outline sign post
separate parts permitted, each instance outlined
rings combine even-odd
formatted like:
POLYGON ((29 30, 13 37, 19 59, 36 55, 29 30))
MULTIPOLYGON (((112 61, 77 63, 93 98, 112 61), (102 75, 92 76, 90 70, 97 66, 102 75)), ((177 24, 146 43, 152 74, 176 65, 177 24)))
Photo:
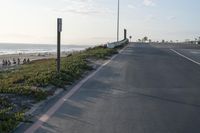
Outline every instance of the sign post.
POLYGON ((128 30, 124 29, 124 40, 127 39, 127 31, 128 30))
POLYGON ((60 57, 60 53, 61 49, 60 51, 61 45, 60 47, 61 43, 61 39, 62 25, 62 20, 63 19, 59 18, 57 20, 57 72, 60 73, 60 64, 61 58, 60 60, 61 55, 60 57))
POLYGON ((129 36, 130 40, 131 43, 132 36, 129 36))

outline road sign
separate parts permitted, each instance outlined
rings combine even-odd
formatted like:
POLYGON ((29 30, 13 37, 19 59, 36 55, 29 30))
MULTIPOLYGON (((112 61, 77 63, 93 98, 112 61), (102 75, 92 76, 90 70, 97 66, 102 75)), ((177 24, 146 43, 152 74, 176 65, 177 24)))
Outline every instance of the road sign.
POLYGON ((58 20, 58 32, 62 32, 62 19, 60 18, 58 18, 57 22, 58 20))
POLYGON ((131 43, 132 36, 129 36, 130 40, 131 43))

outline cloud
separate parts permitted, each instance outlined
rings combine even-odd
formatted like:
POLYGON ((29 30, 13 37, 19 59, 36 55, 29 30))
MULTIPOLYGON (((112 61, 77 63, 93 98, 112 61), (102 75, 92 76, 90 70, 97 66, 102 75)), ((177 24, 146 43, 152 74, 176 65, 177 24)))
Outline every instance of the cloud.
POLYGON ((145 20, 144 18, 145 22, 147 22, 151 21, 156 20, 156 16, 151 14, 147 16, 146 16, 145 20))
POLYGON ((155 2, 152 0, 143 0, 143 5, 148 6, 155 6, 155 2))
POLYGON ((65 13, 82 14, 88 15, 97 14, 110 14, 113 12, 108 8, 99 6, 94 0, 63 0, 64 3, 65 1, 66 6, 62 8, 58 9, 55 9, 52 11, 65 13))
POLYGON ((171 20, 169 21, 174 20, 176 19, 176 16, 169 16, 168 15, 167 20, 171 20))
POLYGON ((129 4, 128 7, 128 8, 135 9, 137 7, 131 4, 129 4))

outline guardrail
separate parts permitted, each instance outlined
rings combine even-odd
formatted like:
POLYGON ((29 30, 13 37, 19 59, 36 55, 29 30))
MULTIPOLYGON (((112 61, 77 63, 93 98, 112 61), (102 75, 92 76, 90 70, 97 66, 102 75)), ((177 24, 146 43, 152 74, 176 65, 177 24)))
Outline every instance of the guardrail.
POLYGON ((115 48, 123 45, 128 44, 129 40, 128 39, 124 39, 124 40, 117 42, 109 43, 107 44, 107 48, 115 48))

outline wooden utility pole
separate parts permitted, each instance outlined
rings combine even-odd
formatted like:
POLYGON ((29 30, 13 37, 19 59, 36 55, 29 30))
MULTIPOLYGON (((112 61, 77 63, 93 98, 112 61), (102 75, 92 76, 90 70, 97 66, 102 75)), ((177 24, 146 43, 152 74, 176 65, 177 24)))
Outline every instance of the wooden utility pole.
POLYGON ((62 20, 63 19, 59 18, 57 20, 57 72, 60 73, 60 64, 61 58, 60 60, 61 55, 60 57, 61 45, 60 47, 61 43, 61 39, 62 25, 62 20))

